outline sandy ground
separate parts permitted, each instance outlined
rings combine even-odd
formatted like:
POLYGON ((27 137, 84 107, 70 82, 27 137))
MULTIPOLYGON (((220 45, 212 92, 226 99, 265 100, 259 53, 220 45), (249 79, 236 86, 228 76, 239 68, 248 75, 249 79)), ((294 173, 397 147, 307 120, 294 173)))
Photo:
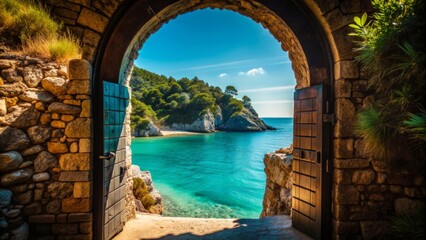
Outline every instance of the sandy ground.
POLYGON ((309 240, 310 238, 291 227, 291 221, 289 216, 277 216, 260 219, 222 219, 200 218, 164 217, 157 215, 146 215, 138 214, 136 218, 126 222, 123 231, 113 238, 113 240, 130 240, 153 239, 208 239, 218 240, 223 239, 248 240, 253 239, 284 240, 286 239, 309 240))
POLYGON ((193 135, 204 134, 202 133, 195 132, 183 131, 175 131, 161 130, 161 131, 163 135, 164 136, 168 136, 185 135, 193 135))

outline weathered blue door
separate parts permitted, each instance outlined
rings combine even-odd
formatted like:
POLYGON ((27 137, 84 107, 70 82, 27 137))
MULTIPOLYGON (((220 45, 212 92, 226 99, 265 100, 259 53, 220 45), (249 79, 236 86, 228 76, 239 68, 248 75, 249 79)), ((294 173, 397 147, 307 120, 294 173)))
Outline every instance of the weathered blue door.
POLYGON ((104 106, 103 151, 104 155, 100 157, 99 161, 103 161, 103 181, 104 231, 104 239, 110 239, 123 228, 125 219, 125 195, 126 191, 125 186, 126 137, 125 121, 126 113, 126 109, 129 104, 130 95, 128 88, 122 85, 104 81, 103 85, 104 101, 104 106))

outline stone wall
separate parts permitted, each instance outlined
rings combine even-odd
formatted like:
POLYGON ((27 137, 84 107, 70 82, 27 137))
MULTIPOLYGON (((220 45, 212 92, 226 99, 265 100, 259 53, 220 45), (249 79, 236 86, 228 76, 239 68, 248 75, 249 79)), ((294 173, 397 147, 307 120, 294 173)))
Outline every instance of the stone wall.
POLYGON ((280 215, 290 215, 292 203, 292 179, 293 175, 292 166, 292 147, 288 148, 283 148, 271 153, 265 154, 264 159, 266 178, 266 185, 263 203, 263 208, 260 217, 280 215))
POLYGON ((67 240, 72 234, 75 239, 92 239, 92 167, 91 160, 93 132, 92 127, 91 98, 91 70, 90 63, 84 60, 72 60, 68 66, 32 58, 9 55, 0 55, 0 208, 0 239, 25 239, 28 229, 32 237, 56 236, 67 240))
MULTIPOLYGON (((363 141, 354 134, 353 123, 357 112, 372 100, 367 95, 368 74, 362 71, 355 60, 354 39, 347 35, 351 30, 347 25, 353 21, 353 16, 359 16, 364 12, 372 12, 370 0, 302 0, 310 9, 314 20, 320 23, 327 37, 334 63, 334 110, 336 117, 333 136, 333 154, 331 168, 333 176, 332 196, 333 238, 338 239, 352 239, 358 237, 368 238, 368 227, 382 224, 387 215, 398 213, 403 205, 423 205, 425 200, 425 180, 402 170, 395 172, 387 171, 381 162, 368 156, 363 150, 363 141)), ((312 75, 318 78, 318 74, 309 74, 315 70, 306 65, 306 59, 302 52, 298 40, 285 23, 256 1, 249 0, 205 1, 196 0, 168 1, 146 1, 148 5, 152 4, 157 6, 150 7, 152 13, 146 13, 151 18, 135 37, 134 43, 129 46, 127 55, 122 60, 124 64, 121 71, 124 86, 132 69, 132 63, 145 40, 163 24, 172 18, 188 11, 208 7, 227 8, 244 14, 263 24, 283 44, 283 48, 289 50, 298 82, 298 86, 309 86, 312 75), (157 9, 168 9, 159 13, 157 9)), ((42 0, 52 9, 52 13, 63 21, 81 41, 83 45, 83 58, 92 62, 100 41, 114 14, 124 0, 42 0)), ((270 10, 279 12, 280 8, 270 10)), ((312 34, 309 28, 306 34, 312 34)))

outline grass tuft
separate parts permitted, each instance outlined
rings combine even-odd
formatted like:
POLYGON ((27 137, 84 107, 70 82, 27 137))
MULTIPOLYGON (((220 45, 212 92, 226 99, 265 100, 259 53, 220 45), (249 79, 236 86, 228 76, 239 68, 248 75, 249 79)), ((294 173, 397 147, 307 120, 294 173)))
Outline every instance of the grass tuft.
POLYGON ((80 47, 78 41, 68 33, 61 34, 63 24, 52 19, 47 9, 33 0, 23 0, 19 1, 13 0, 0 0, 0 41, 4 42, 9 46, 13 48, 21 49, 23 53, 32 56, 46 58, 50 58, 54 60, 65 61, 74 58, 80 58, 80 47))

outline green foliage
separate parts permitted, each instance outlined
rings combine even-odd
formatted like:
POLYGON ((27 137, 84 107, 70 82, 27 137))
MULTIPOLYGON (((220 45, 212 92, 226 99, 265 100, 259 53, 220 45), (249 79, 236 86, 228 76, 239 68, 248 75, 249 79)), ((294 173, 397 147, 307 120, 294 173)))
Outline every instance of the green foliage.
POLYGON ((191 123, 201 116, 208 112, 215 113, 219 107, 226 110, 228 116, 235 115, 241 112, 243 108, 243 103, 232 96, 224 94, 219 87, 210 86, 196 76, 191 80, 187 78, 183 78, 177 81, 171 77, 161 76, 139 68, 135 67, 130 84, 132 88, 132 106, 133 104, 132 125, 133 129, 143 129, 142 121, 147 118, 158 125, 160 120, 170 125, 174 123, 191 123))
POLYGON ((356 50, 358 54, 356 58, 360 63, 364 71, 369 73, 369 89, 374 95, 373 104, 360 112, 358 117, 357 130, 366 143, 366 148, 373 156, 378 157, 393 165, 395 161, 404 162, 405 165, 420 166, 424 165, 426 157, 425 142, 425 116, 424 112, 426 75, 426 46, 424 40, 426 36, 426 19, 425 15, 426 9, 424 1, 406 0, 373 0, 372 5, 376 10, 370 21, 367 14, 354 18, 354 23, 349 25, 354 30, 350 35, 356 37, 357 46, 356 50))
POLYGON ((250 105, 251 103, 251 99, 247 96, 245 94, 242 98, 244 105, 250 105))
POLYGON ((50 16, 46 8, 32 0, 0 0, 0 41, 14 48, 20 48, 26 54, 32 55, 40 57, 52 58, 56 60, 66 60, 72 58, 80 57, 80 48, 77 41, 69 34, 60 34, 63 24, 54 20, 50 16))
POLYGON ((420 214, 412 215, 403 214, 399 216, 395 216, 390 218, 391 222, 391 231, 390 235, 393 237, 390 239, 402 239, 421 240, 426 238, 426 221, 425 216, 420 210, 420 214))
POLYGON ((140 200, 145 208, 145 209, 149 210, 155 203, 155 201, 149 193, 149 191, 143 179, 139 178, 134 178, 133 181, 133 193, 136 199, 140 200))
POLYGON ((237 90, 234 86, 230 85, 226 87, 225 92, 226 94, 234 96, 238 95, 238 91, 237 90))

